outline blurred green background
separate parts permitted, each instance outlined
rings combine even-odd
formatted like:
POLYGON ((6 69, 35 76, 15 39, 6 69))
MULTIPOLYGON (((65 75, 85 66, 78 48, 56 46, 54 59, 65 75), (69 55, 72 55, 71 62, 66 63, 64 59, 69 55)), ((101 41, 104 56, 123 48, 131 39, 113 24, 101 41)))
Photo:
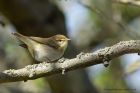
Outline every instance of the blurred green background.
MULTIPOLYGON (((25 35, 29 36, 48 37, 57 34, 63 34, 67 36, 72 39, 64 56, 64 57, 68 58, 72 58, 81 52, 94 52, 94 51, 107 46, 110 46, 120 41, 127 40, 135 40, 140 38, 140 30, 139 32, 140 24, 140 6, 130 5, 132 4, 126 4, 115 2, 113 2, 118 0, 0 0, 0 71, 3 71, 7 69, 17 69, 22 68, 27 65, 37 63, 31 57, 27 51, 18 45, 18 42, 15 38, 11 33, 16 31, 25 35)), ((8 83, 0 84, 0 93, 140 93, 140 88, 139 90, 140 83, 139 72, 140 62, 139 64, 140 57, 136 54, 129 55, 125 55, 119 58, 115 58, 108 68, 106 68, 101 64, 86 68, 68 72, 64 75, 58 74, 47 77, 43 77, 38 79, 25 82, 20 82, 8 83)))

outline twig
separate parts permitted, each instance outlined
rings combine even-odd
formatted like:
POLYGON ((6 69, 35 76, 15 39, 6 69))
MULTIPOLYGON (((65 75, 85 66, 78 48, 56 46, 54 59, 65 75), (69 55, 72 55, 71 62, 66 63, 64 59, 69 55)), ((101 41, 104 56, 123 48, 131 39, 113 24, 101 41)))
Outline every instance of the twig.
POLYGON ((114 2, 122 4, 132 5, 140 7, 140 1, 138 0, 113 0, 114 2))

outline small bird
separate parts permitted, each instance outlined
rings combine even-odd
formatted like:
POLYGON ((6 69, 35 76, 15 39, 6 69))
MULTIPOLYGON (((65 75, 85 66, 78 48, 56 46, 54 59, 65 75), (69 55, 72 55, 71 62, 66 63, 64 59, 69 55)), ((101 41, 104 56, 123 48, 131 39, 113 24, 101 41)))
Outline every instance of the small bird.
POLYGON ((12 33, 15 37, 19 39, 23 44, 22 45, 23 47, 28 49, 29 52, 35 60, 42 62, 53 62, 61 58, 63 55, 66 49, 68 44, 68 40, 70 40, 70 39, 63 35, 55 35, 51 37, 47 38, 35 37, 30 36, 30 37, 22 35, 22 34, 15 32, 13 33, 12 33))

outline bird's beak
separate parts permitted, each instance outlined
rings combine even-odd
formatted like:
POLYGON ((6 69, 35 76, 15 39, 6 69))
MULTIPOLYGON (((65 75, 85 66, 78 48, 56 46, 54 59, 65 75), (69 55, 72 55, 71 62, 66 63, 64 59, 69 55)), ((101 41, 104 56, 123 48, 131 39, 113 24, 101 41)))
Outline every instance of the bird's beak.
POLYGON ((68 41, 72 39, 67 38, 68 41))

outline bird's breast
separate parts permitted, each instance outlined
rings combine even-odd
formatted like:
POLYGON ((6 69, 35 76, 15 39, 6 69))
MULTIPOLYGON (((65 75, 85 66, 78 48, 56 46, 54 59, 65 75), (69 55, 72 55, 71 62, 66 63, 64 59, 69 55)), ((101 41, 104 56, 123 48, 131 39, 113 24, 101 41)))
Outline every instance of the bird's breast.
POLYGON ((63 54, 63 52, 55 49, 46 45, 40 44, 39 44, 35 46, 34 51, 34 56, 36 60, 41 61, 53 61, 59 59, 63 54))

